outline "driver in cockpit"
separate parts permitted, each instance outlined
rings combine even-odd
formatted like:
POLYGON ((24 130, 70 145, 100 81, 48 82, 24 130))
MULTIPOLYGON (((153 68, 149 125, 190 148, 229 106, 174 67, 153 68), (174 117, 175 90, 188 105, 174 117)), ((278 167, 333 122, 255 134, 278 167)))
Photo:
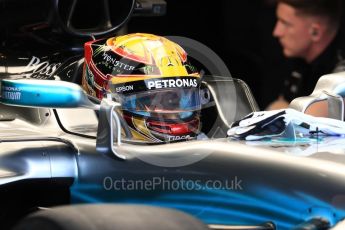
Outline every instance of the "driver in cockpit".
POLYGON ((156 143, 162 143, 196 139, 200 134, 200 113, 201 107, 199 90, 201 81, 200 76, 195 67, 190 64, 186 52, 177 44, 163 37, 150 34, 136 33, 106 39, 89 42, 85 44, 85 60, 82 83, 84 89, 90 94, 99 98, 111 93, 113 99, 121 103, 123 116, 131 131, 134 140, 156 143))

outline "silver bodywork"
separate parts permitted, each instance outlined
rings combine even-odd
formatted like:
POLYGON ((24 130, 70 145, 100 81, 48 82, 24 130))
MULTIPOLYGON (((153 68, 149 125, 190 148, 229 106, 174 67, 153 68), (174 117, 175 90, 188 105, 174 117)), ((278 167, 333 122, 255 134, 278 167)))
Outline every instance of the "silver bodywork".
MULTIPOLYGON (((70 190, 70 203, 138 203, 176 208, 192 214, 209 224, 224 225, 258 225, 264 222, 273 221, 279 229, 288 229, 311 218, 323 216, 333 225, 345 217, 345 157, 344 138, 327 138, 318 141, 290 142, 277 141, 273 142, 252 142, 234 141, 224 137, 219 137, 227 128, 230 121, 224 122, 227 118, 216 118, 217 127, 210 128, 209 139, 159 145, 139 145, 128 142, 116 142, 114 148, 123 158, 115 157, 109 150, 99 151, 96 147, 96 138, 91 138, 97 133, 98 120, 93 110, 81 109, 51 109, 12 107, 2 105, 1 111, 7 111, 8 120, 1 121, 0 178, 0 188, 7 189, 6 185, 35 180, 46 180, 52 183, 59 183, 70 190), (157 182, 157 187, 137 187, 127 188, 128 182, 157 182), (66 129, 79 133, 90 135, 90 137, 80 136, 66 132, 58 125, 57 118, 63 123, 66 129), (216 181, 221 187, 206 187, 209 181, 216 181), (163 186, 168 184, 177 181, 177 188, 163 186), (11 114, 16 114, 14 121, 10 119, 11 114), (191 188, 182 188, 190 183, 191 188), (116 183, 125 187, 116 187, 116 183)), ((257 109, 248 104, 244 112, 257 109)), ((217 104, 216 108, 222 107, 226 101, 223 97, 222 102, 217 104)))

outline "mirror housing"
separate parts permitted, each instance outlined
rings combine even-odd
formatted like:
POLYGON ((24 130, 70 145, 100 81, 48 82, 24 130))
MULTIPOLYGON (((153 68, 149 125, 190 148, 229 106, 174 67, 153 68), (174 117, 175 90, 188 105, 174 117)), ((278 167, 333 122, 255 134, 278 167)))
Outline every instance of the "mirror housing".
POLYGON ((88 97, 81 87, 77 84, 63 81, 45 80, 38 80, 26 79, 16 80, 4 79, 0 81, 1 91, 0 103, 13 106, 27 107, 60 108, 74 108, 83 107, 99 111, 98 128, 97 133, 96 148, 99 153, 120 159, 125 159, 125 157, 117 153, 114 143, 114 138, 116 141, 116 146, 121 145, 121 124, 119 114, 114 110, 122 105, 109 99, 105 98, 101 101, 101 105, 97 105, 89 100, 88 97))
POLYGON ((327 117, 336 119, 340 120, 344 120, 344 109, 345 87, 345 72, 339 72, 321 76, 317 82, 315 87, 313 91, 309 96, 305 96, 296 98, 290 103, 289 108, 291 108, 304 113, 315 116, 327 117))
POLYGON ((69 108, 84 107, 94 109, 96 109, 95 104, 90 101, 82 89, 77 85, 73 83, 63 81, 43 80, 24 80, 26 79, 17 80, 3 79, 1 82, 1 93, 0 102, 4 104, 15 106, 28 107, 62 108, 69 108))

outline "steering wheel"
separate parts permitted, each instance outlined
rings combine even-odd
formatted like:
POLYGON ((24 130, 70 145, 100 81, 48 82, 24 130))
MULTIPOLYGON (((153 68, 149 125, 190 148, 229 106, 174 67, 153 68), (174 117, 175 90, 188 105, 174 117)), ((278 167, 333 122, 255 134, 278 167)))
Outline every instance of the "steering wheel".
POLYGON ((54 10, 59 24, 64 30, 72 34, 80 36, 89 36, 93 37, 99 35, 104 35, 119 30, 122 26, 126 24, 131 17, 135 7, 136 1, 134 0, 54 0, 54 10))

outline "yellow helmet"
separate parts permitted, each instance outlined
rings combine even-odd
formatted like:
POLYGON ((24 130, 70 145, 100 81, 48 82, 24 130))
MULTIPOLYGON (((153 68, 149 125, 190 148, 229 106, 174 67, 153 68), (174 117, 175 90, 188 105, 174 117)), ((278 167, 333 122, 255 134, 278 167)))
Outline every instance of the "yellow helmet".
POLYGON ((192 139, 196 137, 200 129, 200 121, 199 117, 200 107, 199 91, 200 83, 200 76, 195 67, 189 63, 187 54, 182 47, 166 38, 152 34, 136 33, 85 43, 85 61, 82 84, 85 90, 92 95, 102 98, 105 93, 112 93, 114 99, 122 103, 123 115, 132 131, 134 138, 138 140, 148 140, 152 142, 167 142, 192 139))

